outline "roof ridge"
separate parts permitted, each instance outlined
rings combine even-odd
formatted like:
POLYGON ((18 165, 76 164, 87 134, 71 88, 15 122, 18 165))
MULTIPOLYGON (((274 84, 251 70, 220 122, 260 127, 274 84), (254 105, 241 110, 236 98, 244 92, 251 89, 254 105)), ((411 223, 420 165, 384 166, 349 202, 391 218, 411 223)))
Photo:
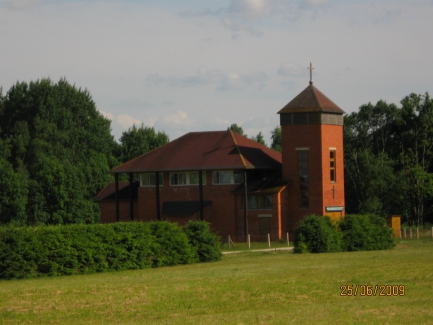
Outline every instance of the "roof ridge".
POLYGON ((323 109, 323 106, 322 108, 321 104, 318 99, 316 93, 316 89, 313 84, 310 84, 309 88, 310 86, 310 88, 316 103, 319 108, 323 109))
POLYGON ((228 130, 230 133, 234 142, 236 148, 238 152, 244 166, 246 168, 247 166, 244 158, 237 143, 236 139, 232 130, 228 130))

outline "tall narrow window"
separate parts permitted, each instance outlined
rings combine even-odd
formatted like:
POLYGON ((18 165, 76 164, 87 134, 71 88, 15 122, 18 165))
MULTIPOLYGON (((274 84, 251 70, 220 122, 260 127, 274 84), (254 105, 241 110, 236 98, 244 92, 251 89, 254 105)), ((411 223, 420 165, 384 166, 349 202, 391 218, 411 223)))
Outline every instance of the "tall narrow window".
POLYGON ((299 174, 300 206, 302 208, 309 208, 309 173, 308 166, 309 168, 308 155, 308 150, 298 150, 298 170, 299 174))
POLYGON ((330 150, 330 181, 332 182, 336 182, 336 151, 334 150, 330 150))

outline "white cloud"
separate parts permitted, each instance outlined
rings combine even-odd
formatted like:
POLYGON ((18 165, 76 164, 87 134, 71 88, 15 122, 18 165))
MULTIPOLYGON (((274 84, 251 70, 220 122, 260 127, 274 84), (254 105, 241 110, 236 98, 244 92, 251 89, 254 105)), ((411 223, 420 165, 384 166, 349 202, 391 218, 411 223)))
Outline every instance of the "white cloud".
POLYGON ((117 118, 118 123, 126 129, 134 125, 134 124, 139 125, 141 125, 141 121, 130 116, 131 115, 125 114, 119 114, 117 118))
POLYGON ((42 0, 0 0, 0 5, 5 5, 8 7, 15 9, 24 9, 41 4, 44 1, 42 0))
POLYGON ((113 120, 114 117, 113 114, 106 112, 102 110, 98 109, 99 112, 106 118, 110 120, 113 120))
POLYGON ((180 124, 186 121, 188 114, 180 110, 177 110, 176 113, 168 115, 166 115, 162 118, 162 122, 165 124, 180 124))
POLYGON ((224 27, 233 32, 232 39, 236 39, 239 35, 237 33, 244 32, 252 36, 260 37, 263 36, 263 32, 253 27, 254 26, 250 23, 245 21, 232 18, 223 18, 222 21, 224 27))
POLYGON ((247 17, 251 19, 255 19, 264 16, 268 16, 273 10, 275 6, 274 1, 266 0, 232 0, 230 5, 228 8, 227 12, 247 17))
POLYGON ((263 88, 268 77, 264 72, 254 72, 242 75, 235 72, 225 73, 217 69, 206 70, 201 68, 197 70, 196 74, 183 77, 172 76, 166 77, 162 77, 156 74, 154 75, 148 75, 146 78, 146 82, 148 86, 157 86, 164 84, 173 87, 187 87, 211 85, 215 85, 217 90, 228 90, 243 89, 249 87, 263 88))
POLYGON ((300 65, 290 62, 284 62, 286 63, 282 63, 277 72, 279 76, 280 75, 283 76, 294 77, 305 76, 305 68, 300 66, 300 65))

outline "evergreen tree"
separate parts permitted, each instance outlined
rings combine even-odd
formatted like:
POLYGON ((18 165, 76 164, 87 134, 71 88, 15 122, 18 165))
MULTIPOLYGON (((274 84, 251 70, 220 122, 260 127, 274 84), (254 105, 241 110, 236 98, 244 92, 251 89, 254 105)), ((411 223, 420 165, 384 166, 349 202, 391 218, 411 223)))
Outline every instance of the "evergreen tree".
POLYGON ((281 128, 280 126, 276 126, 271 132, 271 140, 272 138, 271 148, 277 151, 282 152, 281 139, 281 128))

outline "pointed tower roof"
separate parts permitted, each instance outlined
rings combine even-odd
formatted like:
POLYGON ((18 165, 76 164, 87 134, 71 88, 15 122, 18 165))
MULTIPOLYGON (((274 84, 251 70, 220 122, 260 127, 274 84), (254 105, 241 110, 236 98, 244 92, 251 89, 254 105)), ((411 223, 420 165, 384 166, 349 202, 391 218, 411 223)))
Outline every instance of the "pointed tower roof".
POLYGON ((313 85, 312 81, 310 81, 310 85, 306 88, 298 95, 278 112, 278 114, 285 113, 308 112, 314 112, 314 111, 330 113, 339 114, 344 114, 345 112, 331 100, 327 97, 313 85))

